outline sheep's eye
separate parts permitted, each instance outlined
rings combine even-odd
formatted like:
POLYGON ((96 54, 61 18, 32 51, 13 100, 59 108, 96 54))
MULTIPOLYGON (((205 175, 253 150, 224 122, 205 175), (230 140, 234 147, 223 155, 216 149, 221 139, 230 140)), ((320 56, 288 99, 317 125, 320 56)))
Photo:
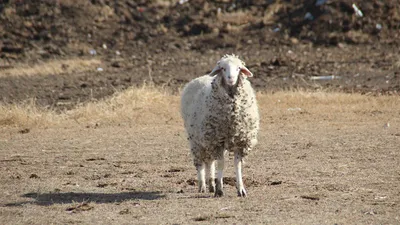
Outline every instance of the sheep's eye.
POLYGON ((238 71, 242 69, 239 67, 238 67, 237 71, 238 69, 238 71))
POLYGON ((226 69, 224 68, 221 69, 224 71, 226 71, 226 69))

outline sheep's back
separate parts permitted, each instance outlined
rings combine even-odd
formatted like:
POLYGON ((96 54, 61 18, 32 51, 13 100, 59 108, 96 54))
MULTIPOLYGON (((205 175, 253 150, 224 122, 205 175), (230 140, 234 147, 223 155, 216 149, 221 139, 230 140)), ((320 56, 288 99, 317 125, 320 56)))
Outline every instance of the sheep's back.
POLYGON ((193 118, 196 111, 200 111, 204 102, 205 96, 210 88, 213 77, 208 75, 204 75, 193 80, 186 84, 182 92, 181 101, 181 113, 185 123, 185 128, 193 118))

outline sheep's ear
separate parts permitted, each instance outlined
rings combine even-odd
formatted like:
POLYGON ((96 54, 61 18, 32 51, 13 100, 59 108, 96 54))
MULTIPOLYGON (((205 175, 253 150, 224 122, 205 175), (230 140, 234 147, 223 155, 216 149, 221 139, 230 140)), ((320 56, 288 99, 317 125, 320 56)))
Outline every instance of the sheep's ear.
POLYGON ((253 77, 252 71, 251 73, 246 67, 241 67, 241 73, 247 76, 248 77, 253 77))
POLYGON ((221 67, 220 69, 219 65, 218 65, 210 72, 209 76, 213 76, 217 74, 221 71, 221 67))

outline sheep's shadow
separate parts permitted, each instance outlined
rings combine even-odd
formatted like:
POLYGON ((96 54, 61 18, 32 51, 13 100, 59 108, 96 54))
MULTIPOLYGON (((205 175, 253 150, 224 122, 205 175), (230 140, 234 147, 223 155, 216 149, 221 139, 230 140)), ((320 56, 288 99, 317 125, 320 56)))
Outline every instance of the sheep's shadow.
POLYGON ((113 203, 122 202, 130 200, 155 200, 160 198, 164 198, 166 196, 158 192, 133 192, 111 193, 80 193, 71 192, 67 193, 29 193, 22 195, 22 197, 31 198, 35 201, 26 201, 11 203, 4 205, 9 207, 16 206, 21 206, 25 204, 34 204, 43 206, 47 206, 55 204, 65 204, 77 202, 81 202, 88 201, 86 202, 105 203, 113 203))

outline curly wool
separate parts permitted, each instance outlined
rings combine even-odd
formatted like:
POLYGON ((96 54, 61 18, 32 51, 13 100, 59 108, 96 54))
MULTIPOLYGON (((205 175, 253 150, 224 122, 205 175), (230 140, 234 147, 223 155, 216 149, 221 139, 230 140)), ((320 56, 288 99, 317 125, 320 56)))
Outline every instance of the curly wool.
POLYGON ((205 75, 192 81, 185 87, 182 97, 182 113, 184 120, 186 129, 188 133, 195 166, 204 161, 220 159, 225 150, 237 152, 243 156, 247 155, 252 148, 256 145, 259 126, 259 118, 258 109, 254 92, 248 80, 240 76, 235 86, 231 87, 227 86, 221 76, 216 76, 212 77, 205 75))

